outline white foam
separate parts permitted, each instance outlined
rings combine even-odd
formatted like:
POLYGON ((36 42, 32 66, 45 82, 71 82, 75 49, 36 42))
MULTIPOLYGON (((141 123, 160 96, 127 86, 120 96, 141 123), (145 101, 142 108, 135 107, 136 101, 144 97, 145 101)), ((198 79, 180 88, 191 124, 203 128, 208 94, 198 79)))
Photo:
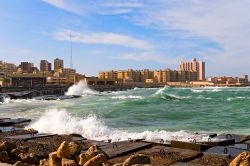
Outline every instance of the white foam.
POLYGON ((216 87, 205 87, 207 88, 197 89, 191 89, 192 92, 197 93, 210 92, 218 92, 222 91, 222 88, 216 87))
POLYGON ((91 139, 103 141, 110 139, 113 141, 121 141, 131 139, 144 139, 150 141, 159 141, 162 139, 166 141, 174 140, 191 141, 194 139, 197 141, 204 141, 209 139, 207 134, 202 135, 191 134, 184 131, 174 132, 170 132, 162 130, 160 131, 156 130, 154 131, 132 132, 109 128, 101 119, 99 119, 94 115, 90 115, 82 119, 72 116, 64 110, 59 111, 55 110, 52 110, 45 112, 46 113, 35 122, 28 126, 37 130, 44 133, 64 134, 77 133, 88 139, 91 139))
POLYGON ((87 82, 84 80, 82 80, 76 84, 72 85, 68 90, 65 95, 80 95, 78 96, 88 95, 97 94, 97 92, 88 87, 87 82))
POLYGON ((144 99, 144 97, 140 96, 131 95, 125 96, 127 95, 121 95, 119 96, 113 96, 110 98, 115 99, 119 99, 123 100, 130 99, 144 99))

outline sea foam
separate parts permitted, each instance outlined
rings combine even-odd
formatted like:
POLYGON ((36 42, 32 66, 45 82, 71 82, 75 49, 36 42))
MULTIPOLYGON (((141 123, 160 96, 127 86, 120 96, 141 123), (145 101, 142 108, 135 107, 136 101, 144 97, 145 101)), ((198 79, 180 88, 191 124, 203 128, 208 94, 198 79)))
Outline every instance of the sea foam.
POLYGON ((116 129, 111 128, 106 125, 101 119, 94 115, 90 115, 84 118, 74 117, 65 110, 50 110, 45 112, 43 116, 42 116, 36 121, 29 126, 30 127, 35 129, 42 133, 64 134, 77 133, 88 139, 92 139, 102 141, 106 141, 110 139, 113 141, 121 141, 131 139, 144 139, 148 141, 159 141, 162 139, 165 141, 175 140, 190 141, 194 139, 198 141, 203 141, 208 140, 208 135, 206 134, 197 135, 188 133, 184 131, 172 132, 161 130, 137 132, 132 132, 116 129))
POLYGON ((76 84, 75 84, 70 87, 69 88, 65 95, 77 95, 81 96, 86 95, 97 94, 97 92, 93 90, 88 86, 86 81, 85 80, 81 80, 81 81, 76 84))

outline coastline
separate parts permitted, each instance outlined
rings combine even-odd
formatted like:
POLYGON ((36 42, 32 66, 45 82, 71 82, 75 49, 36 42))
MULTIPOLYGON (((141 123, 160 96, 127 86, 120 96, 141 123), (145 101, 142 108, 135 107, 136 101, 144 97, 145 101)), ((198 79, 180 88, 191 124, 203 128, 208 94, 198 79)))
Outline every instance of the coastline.
MULTIPOLYGON (((130 157, 140 154, 147 156, 150 160, 150 164, 159 166, 168 165, 211 165, 226 166, 237 156, 242 152, 249 151, 250 136, 230 134, 218 135, 214 133, 209 134, 208 140, 204 142, 198 142, 194 140, 190 142, 185 142, 172 140, 171 142, 166 142, 162 140, 155 142, 146 141, 142 139, 122 141, 120 142, 112 142, 112 140, 102 141, 89 140, 76 133, 73 134, 63 135, 39 133, 33 129, 24 129, 30 121, 16 121, 16 123, 10 124, 6 124, 11 121, 11 119, 1 119, 1 126, 5 125, 5 127, 14 127, 8 131, 0 132, 0 143, 8 145, 14 145, 9 149, 7 149, 8 158, 0 158, 0 161, 11 164, 15 164, 18 160, 29 165, 34 165, 49 166, 49 159, 52 153, 56 151, 62 142, 73 142, 79 146, 81 150, 78 155, 81 153, 85 153, 90 147, 95 146, 105 154, 107 158, 106 165, 111 165, 123 163, 130 157)), ((76 162, 76 156, 67 158, 76 162)), ((4 150, 0 148, 0 156, 4 150)))

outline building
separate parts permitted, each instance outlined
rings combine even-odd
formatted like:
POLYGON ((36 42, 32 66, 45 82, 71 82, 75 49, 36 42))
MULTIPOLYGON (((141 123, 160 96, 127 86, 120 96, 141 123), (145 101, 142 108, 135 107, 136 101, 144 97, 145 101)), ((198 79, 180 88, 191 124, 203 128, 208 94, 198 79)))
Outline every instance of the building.
POLYGON ((40 65, 40 71, 43 72, 51 71, 51 63, 50 63, 46 60, 41 60, 40 65))
POLYGON ((62 76, 67 78, 69 84, 71 84, 75 83, 75 79, 76 71, 75 69, 68 68, 64 68, 62 74, 62 76))
POLYGON ((35 71, 33 70, 37 70, 39 69, 35 68, 33 63, 27 62, 21 62, 21 63, 18 67, 18 71, 22 73, 32 73, 35 71))
POLYGON ((229 77, 225 76, 217 77, 211 77, 207 78, 207 81, 215 84, 216 85, 232 86, 238 85, 239 86, 244 85, 248 85, 248 75, 244 75, 241 77, 229 77))
POLYGON ((63 69, 64 67, 64 61, 58 58, 57 58, 55 59, 54 60, 54 70, 63 69))
POLYGON ((10 80, 10 82, 11 86, 18 87, 29 87, 27 88, 35 87, 39 87, 37 86, 41 87, 46 85, 46 76, 35 74, 13 74, 9 76, 10 80))
POLYGON ((0 72, 6 73, 7 74, 11 74, 16 71, 16 65, 14 64, 1 61, 0 62, 0 72))
POLYGON ((184 71, 197 72, 198 76, 198 80, 196 81, 200 80, 198 81, 204 81, 205 79, 205 62, 201 61, 202 62, 197 62, 196 58, 193 58, 191 62, 181 62, 180 67, 180 71, 184 71))

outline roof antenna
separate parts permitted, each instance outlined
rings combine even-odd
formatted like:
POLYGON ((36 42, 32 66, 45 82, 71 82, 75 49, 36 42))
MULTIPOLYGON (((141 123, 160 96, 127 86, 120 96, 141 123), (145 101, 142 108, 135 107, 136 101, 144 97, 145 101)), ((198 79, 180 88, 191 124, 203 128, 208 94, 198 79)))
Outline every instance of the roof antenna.
POLYGON ((71 30, 70 33, 70 68, 73 69, 73 65, 72 54, 72 41, 71 30))

